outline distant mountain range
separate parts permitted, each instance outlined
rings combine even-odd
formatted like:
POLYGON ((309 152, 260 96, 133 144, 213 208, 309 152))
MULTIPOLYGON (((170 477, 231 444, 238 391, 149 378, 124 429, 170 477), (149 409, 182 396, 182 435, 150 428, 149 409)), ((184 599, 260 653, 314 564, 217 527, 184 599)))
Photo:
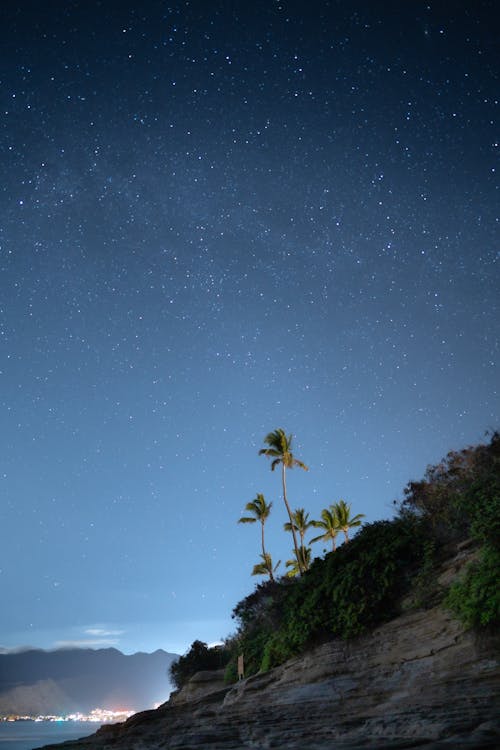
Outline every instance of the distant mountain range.
POLYGON ((20 715, 65 714, 77 711, 87 713, 95 708, 140 710, 153 707, 155 703, 166 701, 171 690, 168 672, 171 663, 177 659, 177 655, 158 650, 151 654, 141 653, 126 655, 113 648, 95 650, 89 649, 61 649, 52 651, 30 650, 12 653, 0 654, 0 715, 16 714, 20 715))

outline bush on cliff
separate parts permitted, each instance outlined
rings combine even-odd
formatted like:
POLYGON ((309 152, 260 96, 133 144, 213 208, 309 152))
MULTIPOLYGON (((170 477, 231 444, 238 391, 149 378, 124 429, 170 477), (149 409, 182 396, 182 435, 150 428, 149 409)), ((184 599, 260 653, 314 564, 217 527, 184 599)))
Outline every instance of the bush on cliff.
POLYGON ((462 539, 470 535, 483 543, 499 543, 500 535, 500 433, 494 432, 489 443, 465 448, 460 451, 451 451, 440 463, 428 467, 422 480, 409 482, 404 491, 405 497, 399 508, 400 516, 408 512, 424 518, 428 526, 429 534, 440 543, 462 539))
POLYGON ((423 481, 408 483, 401 509, 416 513, 428 522, 431 537, 438 543, 462 539, 470 535, 480 547, 479 559, 469 565, 460 579, 452 585, 444 600, 444 604, 452 610, 467 627, 491 626, 500 623, 500 591, 498 585, 498 577, 500 569, 500 434, 494 431, 489 443, 450 452, 441 463, 428 467, 423 481))
POLYGON ((481 551, 479 560, 470 564, 461 579, 452 585, 445 599, 445 605, 459 616, 466 627, 474 627, 493 626, 500 623, 500 588, 498 584, 500 568, 500 551, 489 545, 485 545, 481 551))
POLYGON ((479 559, 469 565, 462 577, 452 585, 445 601, 445 605, 455 612, 466 626, 473 627, 494 626, 500 624, 500 588, 498 584, 500 569, 500 434, 495 432, 489 446, 481 446, 482 450, 478 452, 476 470, 470 484, 457 500, 463 512, 467 514, 471 535, 481 546, 479 559))
POLYGON ((499 623, 500 598, 497 587, 500 552, 500 435, 494 432, 489 444, 452 452, 439 464, 428 467, 423 480, 408 484, 396 518, 391 521, 381 521, 364 526, 354 539, 322 559, 316 559, 302 577, 261 584, 232 610, 239 629, 231 644, 232 654, 228 674, 235 675, 235 663, 238 653, 244 653, 246 676, 277 665, 324 639, 337 636, 349 639, 395 616, 402 598, 412 585, 417 584, 417 604, 433 603, 432 595, 426 603, 426 590, 434 595, 433 574, 446 546, 471 536, 481 545, 480 560, 468 568, 462 580, 453 585, 444 602, 468 625, 479 626, 499 623))
POLYGON ((245 671, 247 675, 279 664, 317 642, 335 636, 346 638, 355 636, 395 615, 401 595, 406 591, 421 556, 424 528, 420 519, 409 517, 392 521, 381 521, 365 526, 352 541, 327 555, 324 559, 316 559, 309 570, 300 578, 283 580, 272 585, 262 583, 254 593, 235 606, 233 615, 238 621, 238 644, 245 657, 245 671))
POLYGON ((225 667, 231 655, 224 646, 208 647, 207 643, 197 640, 192 643, 188 652, 171 665, 169 671, 170 678, 175 687, 181 689, 196 672, 204 670, 213 670, 225 667))

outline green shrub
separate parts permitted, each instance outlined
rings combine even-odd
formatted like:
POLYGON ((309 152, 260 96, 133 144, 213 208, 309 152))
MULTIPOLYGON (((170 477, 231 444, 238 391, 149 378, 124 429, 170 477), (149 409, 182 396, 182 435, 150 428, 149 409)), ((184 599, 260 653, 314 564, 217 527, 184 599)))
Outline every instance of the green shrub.
POLYGON ((299 652, 304 648, 326 637, 338 636, 345 638, 356 636, 370 628, 393 617, 398 611, 398 604, 402 595, 407 589, 421 556, 422 544, 421 522, 413 517, 404 520, 382 521, 365 526, 353 540, 325 558, 315 561, 310 570, 289 592, 284 601, 281 641, 283 645, 278 652, 275 648, 276 660, 268 659, 271 666, 299 652))
POLYGON ((287 590, 294 584, 294 580, 283 578, 280 582, 268 580, 257 585, 252 593, 239 602, 233 610, 232 616, 238 623, 238 629, 236 639, 238 646, 233 651, 231 657, 232 668, 227 672, 235 675, 237 671, 236 664, 238 655, 243 653, 245 675, 249 676, 259 671, 261 667, 262 657, 266 644, 280 627, 282 619, 282 602, 287 590))
POLYGON ((494 431, 489 443, 469 447, 459 451, 451 451, 439 464, 428 466, 423 480, 409 482, 404 491, 405 497, 399 507, 400 516, 409 511, 421 516, 426 522, 430 535, 440 543, 452 540, 459 540, 471 535, 483 542, 496 540, 497 545, 500 538, 500 433, 494 431))
POLYGON ((205 670, 220 669, 226 665, 230 657, 229 650, 224 646, 217 646, 209 648, 206 643, 196 640, 192 644, 188 652, 170 665, 169 673, 171 680, 177 689, 182 688, 191 677, 197 672, 201 670, 205 670))
POLYGON ((377 522, 364 527, 353 540, 321 559, 316 559, 304 575, 291 581, 287 579, 271 584, 261 584, 254 593, 238 604, 233 613, 239 622, 239 643, 245 659, 245 674, 250 674, 273 667, 302 652, 306 648, 331 636, 352 637, 379 623, 391 618, 397 611, 399 599, 408 586, 422 556, 423 522, 409 514, 405 519, 377 522))
POLYGON ((463 577, 452 585, 445 600, 445 604, 459 617, 466 627, 477 627, 492 626, 500 624, 500 589, 498 585, 500 566, 500 551, 492 546, 486 545, 481 551, 480 559, 468 566, 463 577))
POLYGON ((455 499, 456 505, 469 520, 469 533, 481 546, 479 560, 470 564, 461 579, 452 584, 444 603, 459 617, 466 627, 477 627, 492 626, 500 623, 500 588, 498 584, 500 569, 500 434, 494 433, 489 446, 479 446, 476 450, 475 471, 468 486, 455 499))
POLYGON ((461 502, 467 509, 470 520, 470 535, 478 541, 496 548, 500 548, 500 463, 493 467, 496 470, 484 474, 473 483, 461 502))

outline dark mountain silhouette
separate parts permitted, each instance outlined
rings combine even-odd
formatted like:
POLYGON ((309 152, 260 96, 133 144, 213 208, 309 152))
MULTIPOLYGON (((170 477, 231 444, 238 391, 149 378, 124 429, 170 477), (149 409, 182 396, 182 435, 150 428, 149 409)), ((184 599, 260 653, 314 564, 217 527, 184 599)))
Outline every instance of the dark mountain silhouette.
POLYGON ((93 708, 143 710, 167 699, 171 689, 168 673, 169 666, 178 656, 159 649, 152 654, 142 653, 126 655, 113 648, 96 650, 86 649, 62 649, 53 651, 31 650, 13 653, 0 654, 0 715, 15 714, 60 714, 75 711, 90 712, 93 708))

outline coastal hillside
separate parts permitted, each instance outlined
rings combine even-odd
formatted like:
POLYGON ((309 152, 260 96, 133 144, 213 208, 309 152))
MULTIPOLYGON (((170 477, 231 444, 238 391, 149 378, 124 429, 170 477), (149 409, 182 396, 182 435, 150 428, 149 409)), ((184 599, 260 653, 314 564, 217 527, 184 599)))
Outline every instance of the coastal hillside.
POLYGON ((169 667, 178 656, 159 650, 151 654, 141 653, 126 655, 113 648, 95 650, 89 649, 29 650, 12 653, 0 654, 0 716, 13 714, 30 716, 68 713, 77 711, 87 713, 95 708, 139 710, 152 707, 166 698, 171 690, 168 674, 169 667))
POLYGON ((67 744, 71 750, 160 750, 238 750, 254 748, 334 750, 426 748, 468 748, 476 750, 500 747, 500 680, 499 647, 500 600, 498 588, 500 549, 500 436, 495 432, 489 443, 451 452, 439 463, 428 468, 422 480, 409 482, 393 519, 365 525, 351 541, 319 558, 294 578, 272 579, 260 585, 233 609, 237 630, 215 654, 221 669, 206 671, 211 650, 197 640, 171 671, 179 690, 157 710, 139 713, 122 724, 102 728, 94 736, 67 744), (246 669, 243 679, 238 679, 242 655, 246 669))
MULTIPOLYGON (((91 737, 66 744, 67 750, 167 750, 231 750, 279 748, 289 750, 354 750, 364 748, 375 750, 402 750, 409 747, 430 750, 464 748, 479 750, 500 747, 499 700, 500 670, 497 658, 499 642, 492 634, 478 636, 473 630, 467 630, 441 606, 400 616, 364 635, 352 640, 335 639, 318 646, 302 656, 229 686, 224 685, 222 672, 197 673, 179 693, 158 709, 137 714, 122 724, 104 727, 91 737)), ((441 568, 439 579, 444 583, 461 571, 470 559, 470 550, 460 550, 441 568)))

